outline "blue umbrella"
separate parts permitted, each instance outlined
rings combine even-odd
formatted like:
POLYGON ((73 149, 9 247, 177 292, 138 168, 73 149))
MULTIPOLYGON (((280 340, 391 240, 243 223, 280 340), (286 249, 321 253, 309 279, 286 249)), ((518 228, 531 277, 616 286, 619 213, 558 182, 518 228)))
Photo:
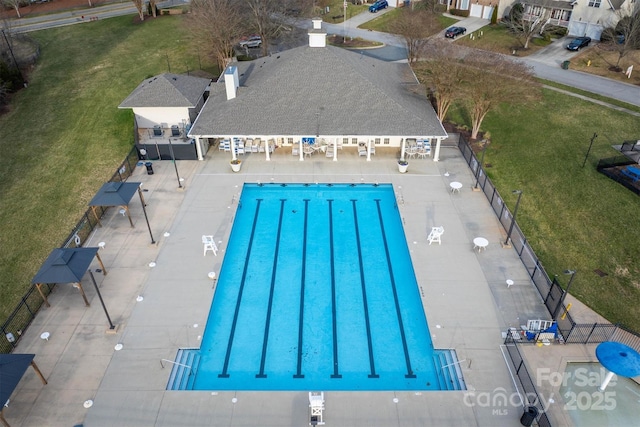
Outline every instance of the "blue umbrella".
POLYGON ((626 377, 634 377, 640 375, 640 353, 634 349, 624 344, 610 341, 599 344, 596 350, 596 356, 602 365, 609 370, 599 390, 604 391, 614 374, 626 377))

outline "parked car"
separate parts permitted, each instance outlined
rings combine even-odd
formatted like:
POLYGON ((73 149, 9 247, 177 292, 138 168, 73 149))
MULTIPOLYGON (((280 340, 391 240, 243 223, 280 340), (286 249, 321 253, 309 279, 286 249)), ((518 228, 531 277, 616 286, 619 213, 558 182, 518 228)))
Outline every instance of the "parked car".
POLYGON ((257 35, 253 35, 246 38, 240 41, 239 45, 240 47, 244 47, 251 48, 260 47, 262 43, 262 41, 261 37, 257 35))
POLYGON ((577 51, 584 47, 588 46, 591 41, 591 37, 578 37, 571 41, 566 47, 569 50, 573 51, 577 51))
POLYGON ((458 35, 462 35, 466 34, 466 28, 453 26, 453 27, 448 28, 445 32, 445 37, 448 38, 452 38, 452 39, 458 36, 458 35))
POLYGON ((388 1, 386 0, 378 0, 368 8, 371 13, 375 13, 380 10, 385 9, 388 7, 388 1))

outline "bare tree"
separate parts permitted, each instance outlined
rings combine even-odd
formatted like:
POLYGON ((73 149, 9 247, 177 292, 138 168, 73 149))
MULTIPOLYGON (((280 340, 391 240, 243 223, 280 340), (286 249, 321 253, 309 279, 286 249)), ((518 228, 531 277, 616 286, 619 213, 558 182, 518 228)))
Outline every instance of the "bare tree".
POLYGON ((427 38, 431 35, 437 32, 440 28, 435 14, 427 10, 413 10, 410 8, 404 8, 399 10, 397 18, 391 23, 389 28, 391 32, 403 37, 407 46, 408 59, 410 63, 415 62, 420 55, 421 51, 427 42, 427 38))
POLYGON ((616 11, 610 27, 604 29, 601 38, 607 41, 603 44, 607 48, 616 51, 618 55, 615 64, 610 64, 615 70, 620 71, 620 62, 627 54, 634 50, 640 49, 640 2, 630 4, 625 3, 622 8, 616 11))
POLYGON ((465 67, 461 60, 457 57, 456 49, 449 43, 439 40, 434 40, 427 44, 424 54, 424 60, 418 61, 412 66, 417 77, 421 84, 425 85, 429 93, 436 100, 436 109, 437 115, 440 121, 444 121, 448 111, 453 102, 462 95, 462 84, 464 75, 465 67))
POLYGON ((20 13, 19 8, 21 6, 22 0, 1 0, 1 3, 6 6, 15 9, 18 18, 22 18, 20 13))
POLYGON ((191 12, 186 22, 191 33, 191 38, 198 48, 200 52, 204 52, 216 61, 220 70, 224 70, 233 54, 233 45, 244 32, 244 20, 241 11, 242 3, 234 0, 191 0, 191 12))
POLYGON ((152 16, 155 18, 157 15, 157 0, 149 0, 149 6, 151 10, 152 16))
MULTIPOLYGON (((515 37, 524 49, 528 49, 530 41, 536 34, 544 34, 548 11, 545 7, 539 7, 540 15, 526 12, 532 12, 532 10, 527 11, 522 3, 515 3, 511 9, 508 19, 503 20, 504 24, 515 37)), ((527 5, 526 7, 531 7, 531 5, 527 5)))
POLYGON ((485 52, 475 51, 464 58, 466 69, 462 86, 463 90, 462 102, 466 105, 471 119, 472 131, 471 138, 476 140, 482 123, 488 112, 495 108, 500 104, 507 102, 511 105, 530 102, 539 98, 541 94, 540 83, 535 79, 529 66, 501 55, 485 52))
POLYGON ((139 17, 142 22, 144 19, 144 11, 145 1, 143 0, 131 0, 135 6, 138 12, 139 17))
POLYGON ((262 39, 262 54, 267 56, 268 50, 269 42, 277 38, 287 26, 282 24, 280 21, 287 13, 287 5, 280 0, 243 0, 247 7, 248 16, 247 18, 248 30, 257 33, 262 39))

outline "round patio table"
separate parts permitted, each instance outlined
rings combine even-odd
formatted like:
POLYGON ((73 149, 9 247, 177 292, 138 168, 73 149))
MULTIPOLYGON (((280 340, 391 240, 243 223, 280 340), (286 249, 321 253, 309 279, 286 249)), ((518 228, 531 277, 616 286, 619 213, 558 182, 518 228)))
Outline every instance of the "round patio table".
POLYGON ((479 252, 487 247, 489 243, 487 239, 482 237, 477 237, 473 239, 474 247, 474 249, 478 248, 478 252, 479 252))
POLYGON ((640 375, 640 353, 627 345, 621 343, 609 341, 599 344, 596 350, 596 356, 602 365, 609 371, 599 389, 600 391, 604 391, 614 374, 630 378, 640 375))
POLYGON ((455 181, 454 181, 450 183, 450 186, 452 193, 459 192, 463 185, 462 184, 462 183, 455 181))

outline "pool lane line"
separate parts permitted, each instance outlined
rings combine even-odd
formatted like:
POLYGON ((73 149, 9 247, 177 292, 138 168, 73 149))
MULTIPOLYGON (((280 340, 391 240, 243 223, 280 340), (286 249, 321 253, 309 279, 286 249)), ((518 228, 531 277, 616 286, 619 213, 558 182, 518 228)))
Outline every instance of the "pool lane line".
POLYGON ((301 371, 302 367, 303 328, 304 310, 305 283, 306 279, 306 260, 307 246, 308 224, 308 204, 311 199, 303 199, 304 203, 304 213, 302 257, 301 264, 301 282, 300 299, 299 318, 298 341, 297 368, 293 378, 299 379, 304 377, 301 371))
POLYGON ((273 297, 275 286, 275 281, 276 277, 281 234, 284 205, 287 199, 280 199, 281 204, 275 245, 270 290, 268 302, 268 307, 266 315, 264 335, 259 373, 256 374, 256 378, 266 378, 267 376, 264 371, 270 326, 271 315, 273 302, 273 297))
POLYGON ((351 199, 353 211, 354 220, 355 236, 357 245, 359 268, 364 311, 366 331, 368 346, 370 369, 370 373, 367 378, 379 378, 379 375, 375 371, 375 362, 373 353, 371 331, 370 321, 369 317, 367 296, 362 254, 358 223, 357 212, 356 199, 351 199))
POLYGON ((255 233, 261 203, 263 199, 256 199, 257 203, 252 228, 245 258, 245 262, 241 280, 231 329, 223 367, 222 373, 217 375, 220 378, 229 378, 228 369, 229 361, 236 328, 238 315, 247 274, 248 266, 255 233))
POLYGON ((402 316, 397 292, 389 250, 380 205, 380 199, 374 199, 376 203, 377 209, 385 251, 393 294, 400 332, 403 346, 407 370, 406 378, 417 378, 412 369, 407 345, 402 316))
POLYGON ((335 274, 334 251, 333 226, 332 204, 333 199, 327 199, 329 208, 329 231, 330 253, 330 265, 331 287, 332 309, 332 321, 333 343, 333 366, 334 370, 331 378, 337 379, 343 376, 339 374, 338 355, 337 333, 336 298, 335 274))

